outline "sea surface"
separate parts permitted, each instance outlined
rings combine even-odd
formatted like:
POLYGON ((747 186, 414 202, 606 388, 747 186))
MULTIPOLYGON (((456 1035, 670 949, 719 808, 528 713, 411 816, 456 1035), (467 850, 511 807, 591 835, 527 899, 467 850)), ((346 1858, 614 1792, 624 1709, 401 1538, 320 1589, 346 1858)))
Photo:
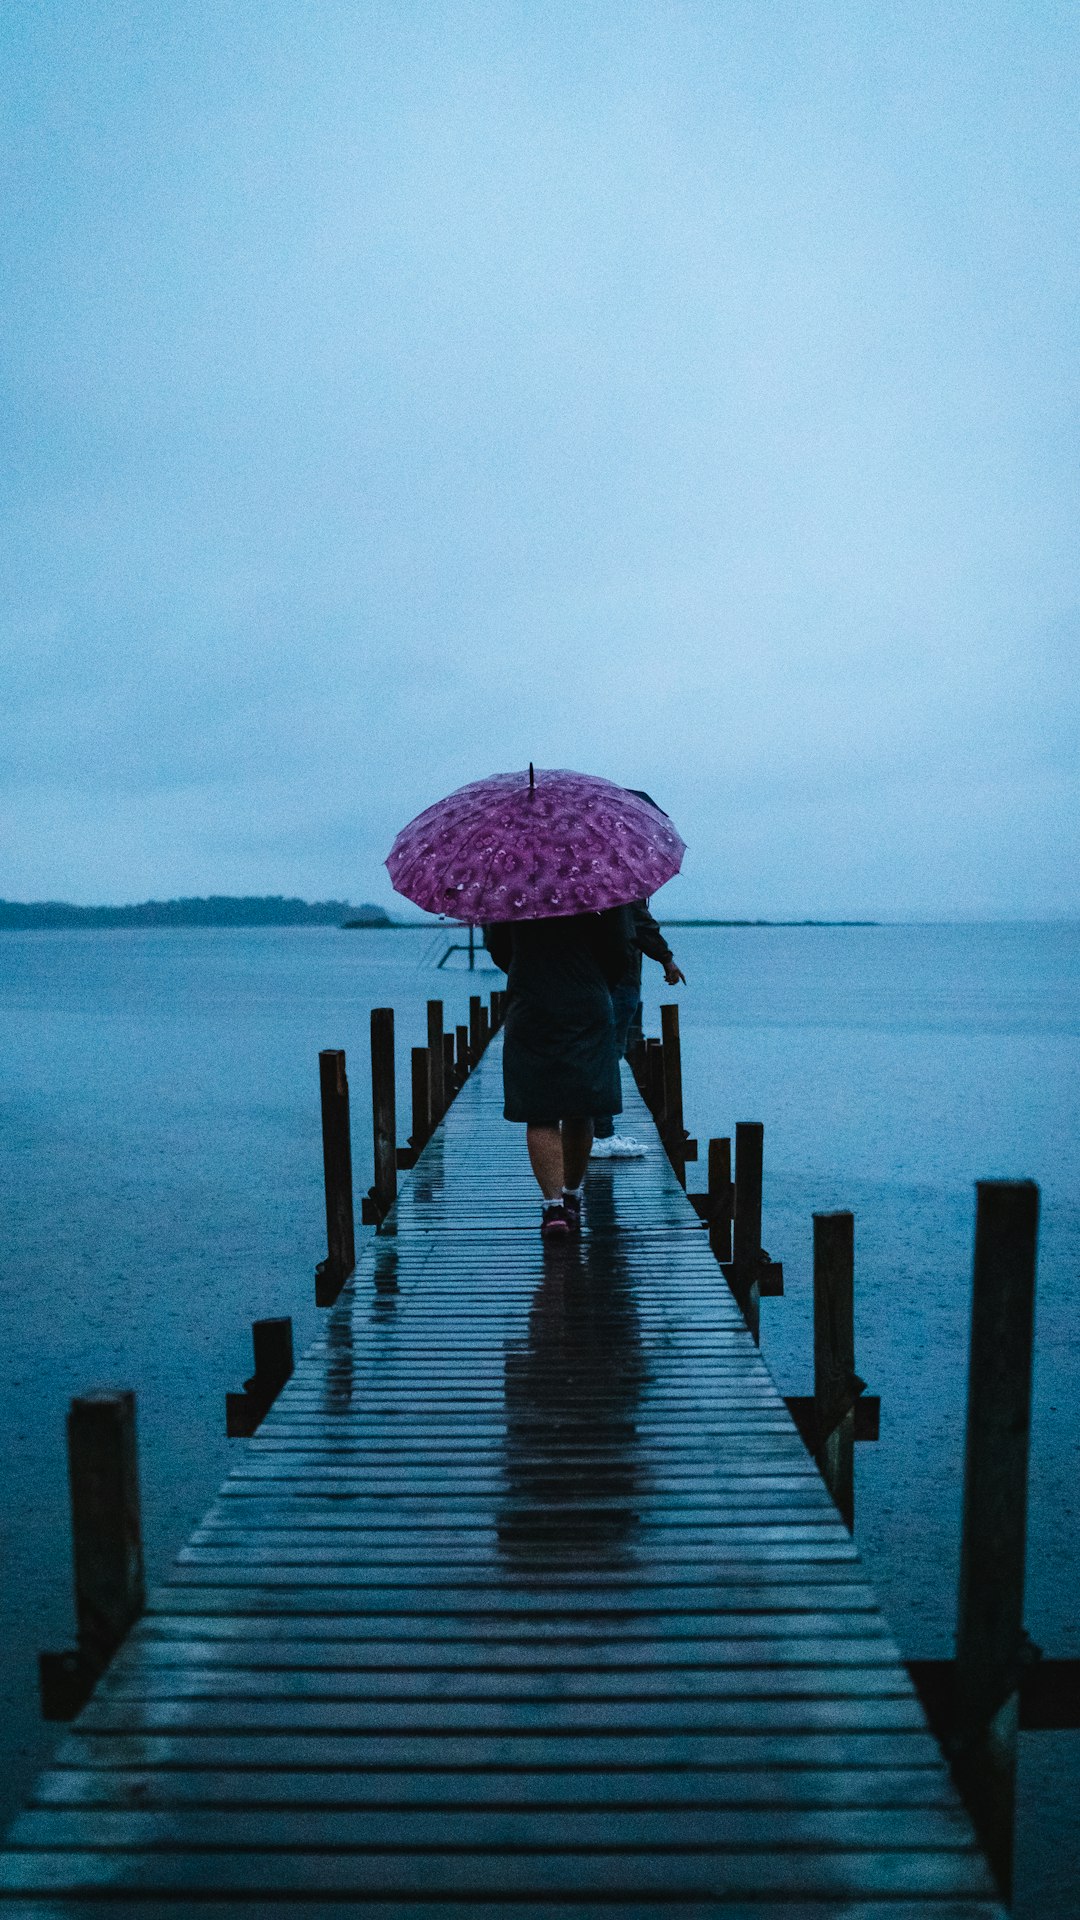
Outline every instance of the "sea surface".
MULTIPOLYGON (((454 934, 313 929, 0 933, 0 1468, 0 1828, 7 1822, 56 1736, 36 1715, 36 1652, 72 1643, 64 1415, 71 1394, 110 1383, 137 1389, 148 1573, 161 1574, 228 1468, 223 1396, 250 1372, 250 1321, 290 1313, 299 1350, 317 1331, 312 1269, 325 1250, 317 1064, 320 1047, 345 1046, 350 1067, 356 1196, 371 1182, 367 1039, 370 1006, 397 1009, 400 1138, 406 1136, 408 1047, 423 1042, 425 1000, 443 996, 449 1023, 466 1018, 468 992, 502 983, 494 972, 468 976, 459 952, 437 968, 454 934)), ((786 1297, 762 1303, 763 1350, 785 1392, 811 1387, 810 1219, 814 1210, 855 1210, 858 1368, 882 1400, 881 1442, 857 1449, 857 1539, 907 1656, 952 1651, 975 1180, 1032 1176, 1042 1187, 1028 1573, 1027 1629, 1049 1655, 1080 1655, 1080 926, 999 925, 668 930, 689 981, 680 990, 687 1125, 703 1142, 746 1118, 765 1122, 765 1246, 785 1264, 786 1297)), ((1016 1912, 1049 1920, 1080 1915, 1080 1733, 1022 1735, 1016 1912)), ((647 1024, 657 1031, 660 971, 646 961, 647 1024)))

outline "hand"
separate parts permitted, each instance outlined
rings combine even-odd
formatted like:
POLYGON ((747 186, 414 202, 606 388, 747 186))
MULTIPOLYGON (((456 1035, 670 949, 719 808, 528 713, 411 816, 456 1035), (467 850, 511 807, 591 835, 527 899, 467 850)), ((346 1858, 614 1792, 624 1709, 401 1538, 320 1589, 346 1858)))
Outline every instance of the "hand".
POLYGON ((664 978, 667 985, 674 986, 679 983, 686 984, 686 977, 673 959, 664 964, 664 978))

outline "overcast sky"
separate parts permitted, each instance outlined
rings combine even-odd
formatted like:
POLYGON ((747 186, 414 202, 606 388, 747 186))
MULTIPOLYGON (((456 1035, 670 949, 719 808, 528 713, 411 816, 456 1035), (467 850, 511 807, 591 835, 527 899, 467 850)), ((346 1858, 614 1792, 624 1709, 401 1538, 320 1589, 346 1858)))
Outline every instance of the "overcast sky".
POLYGON ((964 917, 1080 914, 1077 808, 1080 606, 1078 378, 1078 8, 987 0, 565 0, 5 0, 0 12, 3 125, 0 368, 4 444, 0 749, 0 896, 112 902, 219 890, 394 901, 381 861, 399 824, 462 781, 529 762, 593 771, 653 791, 690 843, 684 872, 659 899, 669 913, 964 917))

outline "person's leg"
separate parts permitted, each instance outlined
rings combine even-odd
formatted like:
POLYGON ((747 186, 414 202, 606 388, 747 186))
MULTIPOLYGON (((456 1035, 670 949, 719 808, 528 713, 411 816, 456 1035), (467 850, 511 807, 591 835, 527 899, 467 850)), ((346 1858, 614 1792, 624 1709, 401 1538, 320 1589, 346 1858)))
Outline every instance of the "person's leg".
MULTIPOLYGON (((640 1023, 640 977, 633 969, 612 991, 616 1048, 620 1059, 625 1055, 628 1031, 636 1015, 640 1023)), ((615 1133, 615 1121, 612 1115, 597 1117, 594 1124, 594 1140, 599 1141, 611 1139, 615 1133)))
POLYGON ((562 1120, 561 1155, 563 1164, 562 1181, 566 1189, 573 1192, 580 1187, 585 1174, 591 1150, 593 1137, 593 1122, 591 1118, 574 1117, 562 1120))
POLYGON ((529 1123, 526 1130, 527 1145, 531 1166, 546 1201, 555 1201, 561 1198, 565 1175, 563 1141, 558 1124, 544 1125, 529 1123))

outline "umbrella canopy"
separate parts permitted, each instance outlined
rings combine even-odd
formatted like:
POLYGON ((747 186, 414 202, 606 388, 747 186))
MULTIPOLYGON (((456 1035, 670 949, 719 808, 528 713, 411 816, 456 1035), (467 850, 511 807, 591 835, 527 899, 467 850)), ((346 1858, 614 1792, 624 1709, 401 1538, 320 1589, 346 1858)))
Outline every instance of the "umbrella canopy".
POLYGON ((651 894, 678 870, 686 847, 665 814, 641 797, 606 780, 565 770, 533 770, 500 774, 467 785, 422 812, 398 834, 386 863, 395 890, 426 910, 472 923, 548 918, 597 911, 651 894))

